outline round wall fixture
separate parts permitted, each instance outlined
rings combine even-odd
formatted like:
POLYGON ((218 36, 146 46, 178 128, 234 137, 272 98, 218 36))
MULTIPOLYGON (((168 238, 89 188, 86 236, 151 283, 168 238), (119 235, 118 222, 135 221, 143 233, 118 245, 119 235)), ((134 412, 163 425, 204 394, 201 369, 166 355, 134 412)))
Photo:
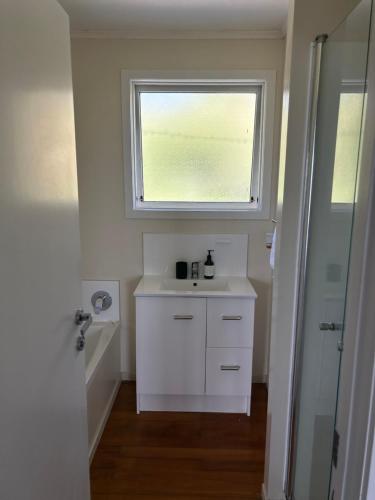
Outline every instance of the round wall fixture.
POLYGON ((94 293, 91 298, 91 302, 93 307, 96 314, 100 314, 101 311, 105 311, 109 309, 111 307, 112 303, 112 298, 108 292, 101 290, 94 293))

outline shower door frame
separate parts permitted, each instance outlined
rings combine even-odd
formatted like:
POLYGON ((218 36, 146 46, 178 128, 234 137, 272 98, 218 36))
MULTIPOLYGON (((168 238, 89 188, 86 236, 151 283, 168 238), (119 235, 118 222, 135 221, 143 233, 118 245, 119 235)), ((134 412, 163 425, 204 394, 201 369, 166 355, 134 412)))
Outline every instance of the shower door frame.
POLYGON ((301 232, 301 245, 299 259, 298 291, 296 333, 294 345, 294 351, 295 355, 294 360, 292 386, 291 405, 288 436, 288 452, 287 473, 284 490, 286 495, 287 500, 293 500, 292 490, 293 488, 294 441, 296 434, 297 417, 298 409, 297 407, 300 384, 297 375, 299 371, 302 359, 302 337, 304 310, 305 299, 304 301, 307 267, 307 257, 308 253, 312 189, 314 173, 315 147, 319 93, 322 52, 323 46, 329 36, 326 34, 322 34, 317 36, 311 47, 310 72, 311 76, 310 80, 309 97, 310 105, 307 119, 309 124, 307 134, 308 138, 305 158, 305 169, 303 187, 303 200, 301 232))

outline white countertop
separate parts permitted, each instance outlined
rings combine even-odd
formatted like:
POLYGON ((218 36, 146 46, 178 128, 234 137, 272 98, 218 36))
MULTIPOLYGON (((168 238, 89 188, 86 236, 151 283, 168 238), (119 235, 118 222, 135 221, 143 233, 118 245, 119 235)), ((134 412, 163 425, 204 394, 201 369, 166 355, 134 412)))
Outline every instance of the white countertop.
POLYGON ((257 295, 250 281, 244 277, 236 277, 222 276, 218 277, 213 280, 177 280, 180 282, 192 283, 196 282, 203 287, 201 289, 193 290, 185 290, 167 289, 164 283, 174 281, 162 276, 146 275, 143 276, 134 292, 134 297, 153 296, 164 296, 175 297, 179 296, 200 297, 231 297, 257 299, 257 295), (212 287, 217 282, 227 282, 227 289, 221 290, 204 290, 204 283, 207 282, 207 287, 212 287))

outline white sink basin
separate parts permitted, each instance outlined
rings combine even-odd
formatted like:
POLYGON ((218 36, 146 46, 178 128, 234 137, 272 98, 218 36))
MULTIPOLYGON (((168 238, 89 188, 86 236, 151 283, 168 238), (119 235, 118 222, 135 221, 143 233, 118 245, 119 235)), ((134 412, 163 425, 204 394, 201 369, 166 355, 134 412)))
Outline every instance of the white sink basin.
POLYGON ((228 283, 225 279, 216 278, 212 280, 189 280, 167 279, 162 281, 161 286, 161 290, 176 291, 194 292, 223 291, 229 291, 230 289, 228 283))

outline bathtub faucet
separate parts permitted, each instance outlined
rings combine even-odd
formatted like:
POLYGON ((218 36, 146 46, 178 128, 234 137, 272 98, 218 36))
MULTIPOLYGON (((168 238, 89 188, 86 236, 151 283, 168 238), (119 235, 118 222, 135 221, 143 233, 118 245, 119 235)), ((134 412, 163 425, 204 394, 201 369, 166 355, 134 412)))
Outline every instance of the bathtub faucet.
POLYGON ((101 290, 94 293, 91 298, 91 303, 94 309, 95 314, 99 315, 102 311, 105 311, 111 307, 112 303, 112 298, 108 292, 101 290))
POLYGON ((100 314, 103 308, 103 299, 102 297, 98 297, 95 302, 94 309, 95 314, 100 314))

